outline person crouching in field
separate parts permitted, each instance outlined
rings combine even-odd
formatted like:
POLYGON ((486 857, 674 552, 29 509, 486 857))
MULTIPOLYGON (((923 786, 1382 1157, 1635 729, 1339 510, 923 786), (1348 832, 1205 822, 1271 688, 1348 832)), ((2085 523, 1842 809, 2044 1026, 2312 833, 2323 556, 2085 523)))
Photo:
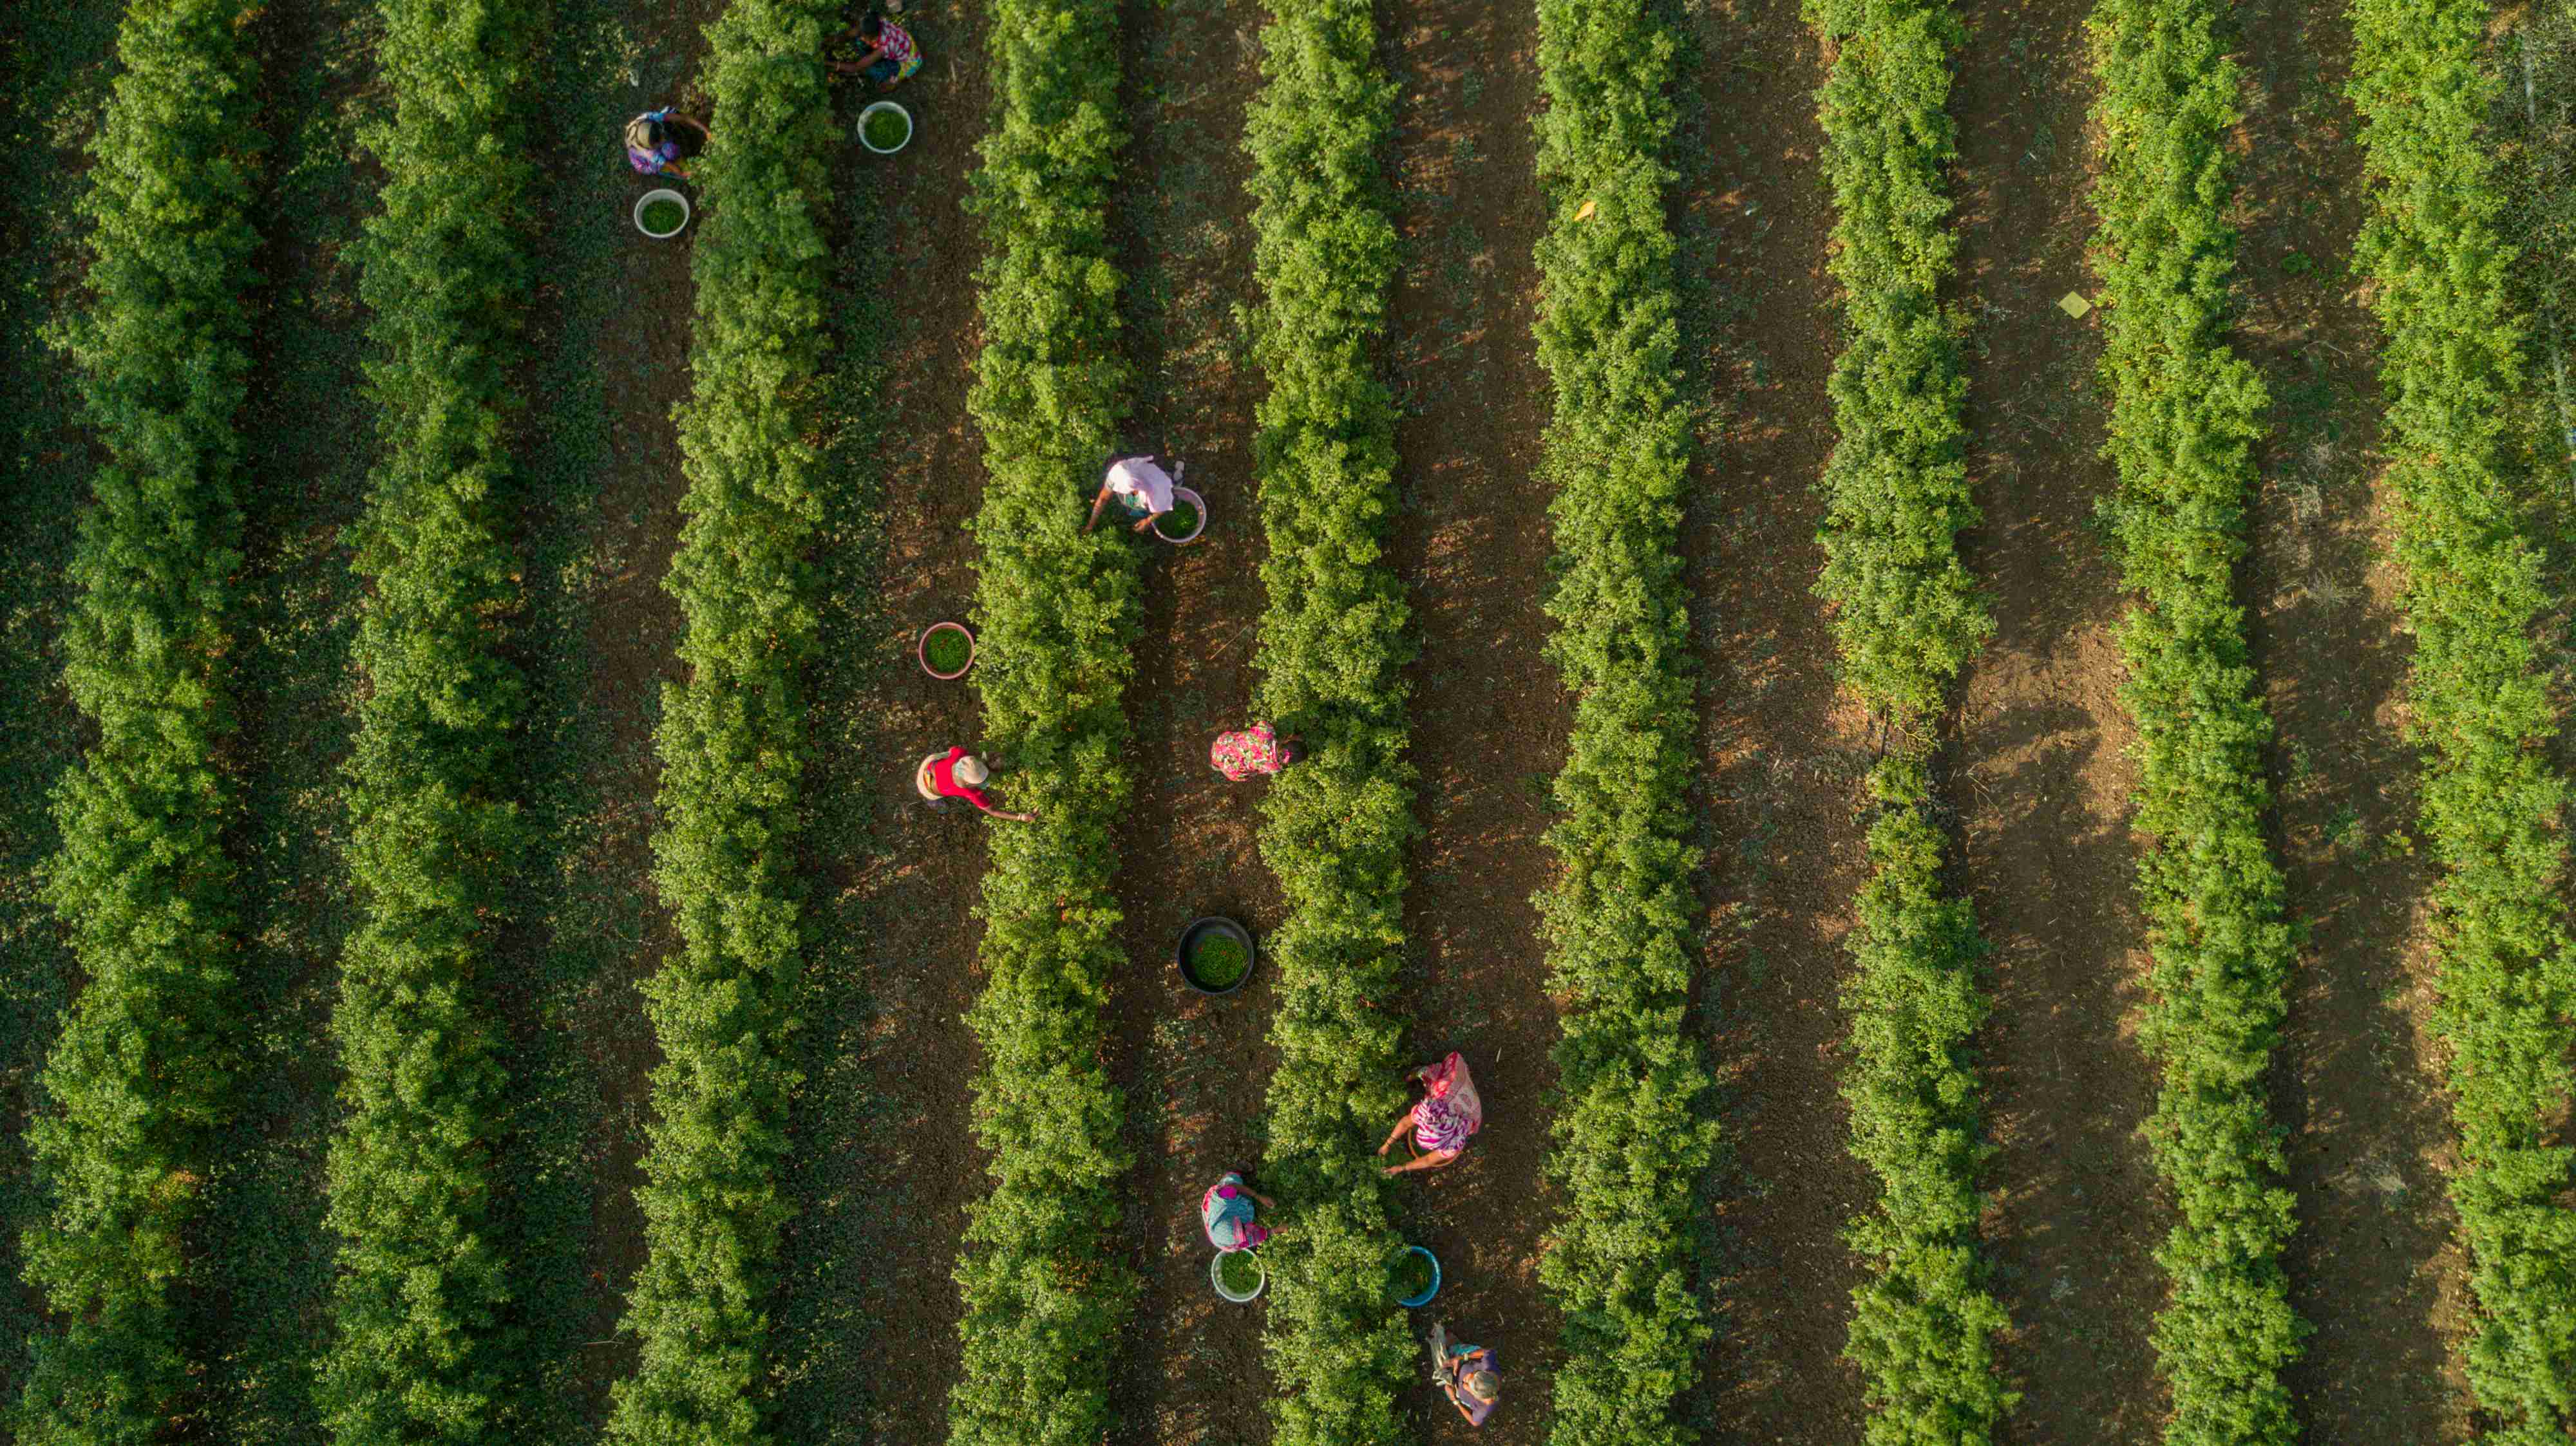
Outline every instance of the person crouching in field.
POLYGON ((1251 1190, 1239 1172, 1228 1172, 1202 1195, 1202 1227, 1211 1245, 1222 1254, 1255 1248, 1268 1240, 1271 1228, 1256 1221, 1256 1208, 1277 1213, 1276 1202, 1251 1190))
POLYGON ((1472 1427, 1482 1425, 1499 1398, 1500 1382, 1496 1357, 1492 1348, 1448 1341, 1444 1326, 1436 1323, 1428 1335, 1433 1380, 1472 1427))
POLYGON ((1470 1137, 1482 1128, 1483 1109, 1469 1070, 1460 1053, 1452 1052, 1443 1060, 1410 1072, 1408 1079, 1423 1082, 1427 1094, 1396 1121, 1377 1153, 1384 1157, 1409 1126, 1423 1152, 1403 1164, 1386 1167, 1382 1173, 1389 1175, 1443 1167, 1459 1157, 1470 1137))
POLYGON ((706 125, 666 107, 640 115, 628 123, 624 138, 631 167, 641 174, 667 174, 690 180, 688 172, 677 162, 699 156, 710 138, 706 125))
POLYGON ((1278 739, 1271 723, 1257 720, 1245 729, 1220 733, 1211 746, 1211 765, 1230 781, 1239 782, 1255 776, 1274 776, 1303 757, 1303 745, 1298 738, 1278 739))
POLYGON ((1152 525, 1154 518, 1172 510, 1175 475, 1185 470, 1185 463, 1176 464, 1173 473, 1167 473, 1148 456, 1121 458, 1111 463, 1082 532, 1090 532, 1114 497, 1118 501, 1124 516, 1136 518, 1132 530, 1142 532, 1152 525))
POLYGON ((935 808, 946 808, 948 799, 962 799, 994 818, 1034 823, 1035 814, 999 810, 981 788, 991 775, 985 762, 961 747, 953 747, 943 753, 934 753, 924 758, 916 770, 916 791, 935 808))
MULTIPOLYGON (((910 33, 886 17, 888 12, 871 8, 858 22, 826 41, 826 65, 835 73, 860 75, 886 90, 912 75, 923 64, 918 47, 910 33), (858 41, 853 58, 831 59, 832 49, 858 41)), ((900 14, 900 5, 889 5, 886 10, 900 14)))

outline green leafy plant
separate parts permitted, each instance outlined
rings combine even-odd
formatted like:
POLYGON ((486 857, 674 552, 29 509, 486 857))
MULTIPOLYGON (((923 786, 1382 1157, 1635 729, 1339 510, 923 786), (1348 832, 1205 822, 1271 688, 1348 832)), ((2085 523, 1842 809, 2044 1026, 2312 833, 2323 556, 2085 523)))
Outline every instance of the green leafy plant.
POLYGON ((969 1014, 986 1062, 974 1082, 976 1134, 991 1154, 992 1190, 971 1209, 961 1261, 963 1366, 948 1403, 955 1446, 1092 1446, 1108 1430, 1108 1368, 1134 1289, 1113 1245, 1122 1104, 1102 1061, 1101 1001, 1122 956, 1114 935, 1112 831, 1128 795, 1122 693, 1130 672, 1138 542, 1122 527, 1082 533, 1085 507, 1116 442, 1129 376, 1115 350, 1117 281, 1104 214, 1121 138, 1117 8, 1104 0, 1054 6, 1007 0, 994 9, 989 55, 998 108, 969 202, 985 223, 988 254, 979 274, 984 340, 968 405, 983 435, 987 482, 974 530, 983 551, 975 613, 986 745, 1009 765, 999 787, 1038 821, 993 829, 982 895, 984 991, 969 1014))
POLYGON ((2226 143, 2239 114, 2240 73, 2221 45, 2218 0, 2102 0, 2092 19, 2105 169, 2094 199, 2100 220, 2096 251, 2108 341, 2102 369, 2112 408, 2108 446, 2121 486, 2102 506, 2136 600, 2119 632, 2130 675, 2123 692, 2139 731, 2138 831, 2149 840, 2136 880, 2154 961, 2144 1039, 2164 1074, 2149 1138, 2179 1214, 2158 1253, 2172 1290, 2153 1331, 2160 1369, 2173 1394, 2166 1441, 2201 1446, 2289 1443, 2298 1433, 2283 1372, 2297 1358, 2304 1327, 2290 1307, 2281 1256, 2295 1225, 2279 1132, 2269 1117, 2265 1080, 2294 959, 2280 870, 2265 833, 2264 751, 2272 736, 2233 589, 2266 394, 2252 367, 2227 346, 2235 236, 2224 215, 2231 189, 2226 143))
POLYGON ((1679 392, 1677 301, 1666 212, 1677 34, 1647 0, 1540 0, 1538 61, 1548 104, 1538 123, 1538 167, 1553 215, 1538 247, 1537 352, 1555 387, 1542 470, 1556 488, 1551 510, 1557 583, 1547 609, 1557 625, 1547 647, 1576 703, 1568 757, 1552 788, 1560 815, 1546 834, 1562 872, 1538 900, 1562 1029, 1549 1170, 1566 1194, 1540 1276, 1563 1312, 1564 1361, 1554 1380, 1550 1439, 1558 1446, 1676 1446, 1694 1435, 1679 1416, 1710 1330, 1698 1284, 1693 1225, 1716 1134, 1698 1108, 1711 1079, 1685 1021, 1692 967, 1695 850, 1688 787, 1695 770, 1695 691, 1678 541, 1691 425, 1679 392))
POLYGON ((1987 1013, 1978 973, 1983 950, 1970 904, 1943 881, 1946 838, 1934 821, 1931 728, 1958 673, 1994 626, 1957 550, 1956 535, 1976 520, 1966 480, 1959 323, 1938 300, 1956 255, 1943 170, 1955 158, 1951 58, 1964 33, 1947 0, 1810 0, 1808 20, 1836 51, 1819 110, 1837 219, 1831 266, 1844 291, 1845 343, 1829 382, 1838 442, 1824 474, 1829 498, 1819 593, 1833 602, 1843 685, 1886 726, 1890 747, 1870 776, 1872 876, 1857 898, 1852 974, 1843 992, 1852 1052, 1841 1088, 1851 1108, 1851 1151, 1878 1179, 1877 1200, 1846 1232, 1873 1269, 1857 1289, 1845 1354, 1861 1367, 1872 1408, 1863 1436, 1873 1446, 1989 1443, 2014 1399, 1996 1375, 1992 1339, 2008 1322, 1989 1290, 1978 1237, 1981 1120, 1969 1040, 1987 1013))
POLYGON ((789 1033, 801 942, 794 839, 805 741, 797 674, 816 642, 804 555, 820 514, 817 454, 808 430, 821 350, 829 157, 835 144, 820 42, 835 13, 820 0, 736 0, 709 29, 710 144, 696 166, 705 219, 691 261, 696 284, 691 397, 678 413, 688 515, 665 587, 681 604, 687 682, 663 689, 657 880, 681 943, 644 987, 664 1061, 653 1073, 654 1118, 643 1163, 646 1254, 622 1327, 641 1339, 637 1372, 617 1385, 609 1438, 633 1446, 731 1446, 763 1440, 765 1293, 787 1207, 777 1184, 788 1097, 797 1082, 789 1033))
POLYGON ((2405 608, 2415 642, 2410 688, 2414 736, 2425 748, 2420 817, 2440 872, 2433 894, 2440 1000, 2436 1023, 2451 1048, 2450 1080, 2461 1154, 2451 1185, 2480 1316, 2465 1346, 2466 1376, 2490 1422, 2484 1440, 2521 1446, 2563 1441, 2576 1413, 2576 1215, 2565 1207, 2572 1152, 2549 1129, 2570 1098, 2576 974, 2563 912, 2565 786, 2544 749, 2558 726, 2531 630, 2554 605, 2524 530, 2521 462, 2512 443, 2522 335, 2506 291, 2516 257, 2497 231, 2500 202, 2482 129, 2495 89, 2480 67, 2490 7, 2467 0, 2355 0, 2356 59, 2351 83, 2375 205, 2356 252, 2386 338, 2381 367, 2396 557, 2406 573, 2405 608))
POLYGON ((57 1446, 155 1442, 182 1408, 193 1368, 177 1336, 171 1292, 191 1275, 183 1244, 209 1164, 209 1129, 229 1116, 236 1084, 233 874, 219 843, 233 794, 214 765, 218 740, 230 730, 226 580, 237 565, 237 421, 247 367, 241 299, 256 238, 247 218, 258 148, 246 6, 231 0, 139 0, 126 8, 116 48, 120 66, 92 152, 88 300, 64 338, 104 454, 71 565, 80 596, 63 636, 68 689, 96 735, 55 796, 61 843, 47 886, 85 980, 42 1077, 47 1106, 29 1125, 30 1144, 52 1205, 25 1240, 26 1274, 62 1325, 39 1340, 16 1427, 19 1441, 57 1446))
POLYGON ((384 211, 366 229, 362 286, 381 356, 369 371, 387 454, 376 473, 355 567, 374 585, 355 647, 367 680, 350 777, 351 866, 364 912, 343 956, 337 1015, 348 1112, 332 1151, 330 1223, 342 1238, 335 1309, 339 1338, 325 1359, 321 1392, 335 1440, 346 1446, 487 1440, 498 1371, 492 1346, 507 1291, 487 1227, 491 1189, 487 1152, 503 1084, 490 1023, 473 1008, 473 982, 488 949, 519 842, 516 809, 505 797, 505 747, 521 712, 521 678, 499 655, 503 620, 516 605, 515 562, 500 536, 493 491, 508 472, 503 433, 526 273, 524 199, 530 178, 516 122, 531 18, 518 7, 386 0, 379 63, 393 102, 392 120, 364 137, 385 170, 384 211))
POLYGON ((1378 30, 1367 0, 1277 0, 1262 38, 1263 89, 1246 118, 1257 283, 1254 354, 1267 382, 1254 443, 1266 553, 1256 712, 1305 742, 1307 757, 1279 775, 1264 801, 1259 851, 1282 887, 1283 918, 1264 938, 1276 988, 1264 1177, 1295 1220, 1263 1249, 1274 1282, 1264 1328, 1279 1446, 1379 1446, 1405 1437, 1395 1401, 1412 1377, 1414 1342, 1383 1287, 1386 1256, 1397 1244, 1375 1144, 1401 1105, 1394 999, 1403 946, 1404 847, 1415 835, 1402 667, 1412 657, 1403 592, 1384 551, 1396 503, 1393 405, 1375 366, 1398 249, 1378 153, 1390 133, 1394 90, 1377 63, 1378 30))

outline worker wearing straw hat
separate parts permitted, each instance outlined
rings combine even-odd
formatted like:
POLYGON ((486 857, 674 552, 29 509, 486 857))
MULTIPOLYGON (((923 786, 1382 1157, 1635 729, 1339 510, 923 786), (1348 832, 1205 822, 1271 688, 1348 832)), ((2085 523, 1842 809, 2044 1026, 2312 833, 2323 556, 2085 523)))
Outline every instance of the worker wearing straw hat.
POLYGON ((1449 1341, 1443 1325, 1435 1324, 1428 1336, 1433 1380, 1471 1426, 1481 1426, 1499 1399, 1500 1381, 1495 1353, 1488 1347, 1449 1341))
POLYGON ((1026 822, 1036 821, 1033 814, 998 809, 981 787, 989 780, 990 771, 984 760, 959 746, 924 757, 916 771, 916 789, 934 807, 946 807, 946 799, 962 799, 995 818, 1026 822))

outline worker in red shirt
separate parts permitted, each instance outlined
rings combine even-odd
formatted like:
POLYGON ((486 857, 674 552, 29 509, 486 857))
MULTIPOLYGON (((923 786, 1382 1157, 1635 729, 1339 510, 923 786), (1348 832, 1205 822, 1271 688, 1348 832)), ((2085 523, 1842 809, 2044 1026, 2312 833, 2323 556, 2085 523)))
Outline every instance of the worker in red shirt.
POLYGON ((961 747, 953 747, 944 753, 935 753, 923 758, 916 775, 916 786, 921 795, 936 807, 943 806, 946 799, 960 798, 996 818, 1027 822, 1035 821, 1034 814, 999 810, 981 788, 990 778, 990 770, 980 758, 961 747))

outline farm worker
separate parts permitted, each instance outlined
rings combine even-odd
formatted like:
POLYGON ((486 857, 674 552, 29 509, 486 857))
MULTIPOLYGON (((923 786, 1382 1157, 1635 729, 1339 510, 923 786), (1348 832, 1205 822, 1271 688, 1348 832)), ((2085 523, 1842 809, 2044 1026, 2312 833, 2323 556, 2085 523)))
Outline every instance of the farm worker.
POLYGON ((1265 1242, 1271 1233, 1269 1227, 1255 1222, 1255 1206, 1277 1212, 1276 1202, 1249 1189, 1239 1172, 1229 1172, 1202 1195, 1202 1226, 1212 1246, 1222 1254, 1251 1249, 1265 1242))
POLYGON ((1436 1323, 1427 1337, 1431 1352, 1433 1380, 1472 1426, 1481 1426, 1499 1397, 1500 1385, 1496 1355, 1491 1348, 1447 1341, 1444 1327, 1436 1323))
POLYGON ((1300 760, 1304 751, 1301 741, 1295 738, 1278 740, 1271 723, 1259 720, 1245 729, 1220 733, 1211 747, 1211 765, 1229 780, 1240 782, 1253 775, 1274 776, 1287 766, 1300 760))
POLYGON ((631 167, 643 174, 668 174, 689 180, 688 173, 676 162, 698 156, 710 138, 706 125, 667 108, 641 114, 628 123, 624 138, 631 167))
POLYGON ((1407 1079, 1423 1081, 1428 1093, 1397 1120, 1377 1152, 1382 1157, 1410 1125, 1423 1152, 1403 1164, 1384 1168, 1387 1175, 1442 1167, 1458 1158, 1468 1139, 1480 1129, 1484 1113, 1469 1070, 1459 1053, 1453 1052, 1443 1060, 1408 1073, 1407 1079))
POLYGON ((1141 532, 1151 525, 1154 518, 1172 510, 1175 476, 1185 470, 1185 463, 1175 465, 1174 473, 1168 474, 1147 455, 1119 459, 1110 465, 1083 532, 1087 533, 1098 523, 1103 509, 1115 495, 1126 515, 1138 518, 1132 530, 1141 532))
POLYGON ((826 41, 827 56, 830 48, 859 38, 867 45, 853 60, 827 60, 827 66, 836 73, 857 74, 878 83, 880 90, 889 89, 918 70, 922 62, 917 44, 906 30, 886 18, 886 11, 900 14, 900 4, 889 4, 884 11, 869 9, 857 23, 826 41))
POLYGON ((1033 814, 998 810, 981 788, 991 775, 983 760, 960 747, 953 747, 944 753, 926 755, 916 771, 916 790, 935 807, 945 807, 945 799, 962 798, 978 809, 996 818, 1027 822, 1036 821, 1033 814))

